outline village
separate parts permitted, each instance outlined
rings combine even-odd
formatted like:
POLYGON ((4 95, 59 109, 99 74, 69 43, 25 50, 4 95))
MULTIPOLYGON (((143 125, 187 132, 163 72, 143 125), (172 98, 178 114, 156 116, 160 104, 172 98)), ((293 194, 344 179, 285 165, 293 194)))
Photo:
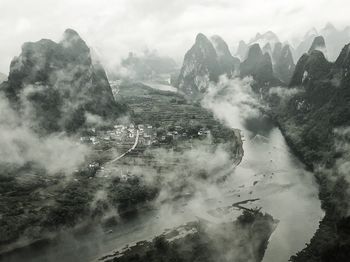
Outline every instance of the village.
POLYGON ((156 134, 151 125, 141 125, 135 126, 134 124, 126 125, 121 125, 119 124, 114 126, 113 130, 97 130, 94 128, 90 128, 90 136, 84 136, 80 137, 80 142, 83 143, 90 144, 94 145, 97 150, 100 144, 104 143, 108 143, 111 145, 119 147, 124 145, 127 146, 131 143, 133 143, 135 139, 138 130, 140 134, 140 138, 139 143, 145 145, 151 145, 155 138, 156 134))
POLYGON ((170 127, 166 129, 160 128, 156 128, 151 125, 147 124, 143 124, 135 125, 133 124, 125 125, 117 124, 119 125, 114 125, 114 129, 110 130, 96 130, 96 128, 92 128, 89 130, 91 135, 87 136, 80 136, 80 143, 91 144, 96 147, 94 148, 99 150, 99 145, 108 143, 112 146, 121 147, 128 146, 134 142, 138 133, 139 133, 138 140, 138 146, 150 146, 156 144, 156 145, 169 143, 171 141, 190 138, 196 137, 207 136, 210 134, 210 130, 203 128, 199 128, 194 135, 192 131, 189 135, 184 128, 180 126, 170 127))
MULTIPOLYGON (((94 128, 90 128, 85 136, 80 136, 80 143, 90 145, 98 156, 98 159, 92 159, 88 162, 88 166, 83 168, 90 170, 89 174, 95 176, 101 176, 101 174, 106 174, 106 165, 109 171, 116 168, 115 164, 120 160, 126 156, 141 154, 148 148, 153 147, 174 147, 179 142, 194 138, 207 138, 210 134, 210 130, 205 128, 199 127, 195 130, 187 130, 181 126, 169 126, 165 128, 159 127, 155 127, 149 124, 140 124, 136 125, 131 123, 127 125, 123 124, 117 124, 113 126, 113 128, 105 130, 94 128)), ((81 172, 81 170, 77 170, 77 172, 81 172)))
POLYGON ((117 99, 122 98, 130 108, 130 119, 119 119, 115 122, 86 127, 81 133, 80 143, 87 145, 92 151, 82 167, 76 171, 76 179, 81 180, 83 176, 91 179, 96 178, 104 184, 105 180, 109 181, 115 179, 127 184, 136 177, 142 177, 145 172, 161 174, 177 167, 184 162, 180 160, 182 152, 193 148, 197 143, 211 147, 226 141, 232 141, 232 154, 237 155, 235 135, 232 129, 226 128, 215 120, 211 113, 197 105, 187 103, 185 99, 177 93, 158 90, 139 83, 122 85, 117 81, 110 84, 117 99), (166 161, 157 155, 159 149, 168 152, 176 152, 177 158, 173 158, 172 161, 166 161))

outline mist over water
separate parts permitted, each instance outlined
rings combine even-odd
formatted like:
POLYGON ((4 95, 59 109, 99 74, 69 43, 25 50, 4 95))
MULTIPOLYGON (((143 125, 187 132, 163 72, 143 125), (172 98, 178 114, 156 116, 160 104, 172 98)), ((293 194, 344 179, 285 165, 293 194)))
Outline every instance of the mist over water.
POLYGON ((261 199, 257 204, 265 212, 271 214, 274 218, 279 220, 279 224, 272 235, 263 261, 268 262, 288 261, 291 256, 303 249, 313 236, 324 214, 321 208, 321 203, 318 197, 318 186, 315 181, 313 174, 307 171, 304 166, 293 154, 286 143, 279 129, 272 124, 268 117, 261 114, 256 108, 261 106, 250 89, 249 80, 224 80, 217 86, 212 87, 208 95, 204 100, 203 105, 213 111, 216 117, 232 128, 240 128, 244 138, 244 158, 227 183, 241 188, 239 192, 242 199, 253 198, 261 199), (222 94, 223 86, 226 90, 222 94))
POLYGON ((313 178, 313 174, 305 170, 305 168, 290 151, 283 138, 280 132, 277 128, 273 128, 268 135, 260 140, 253 136, 247 137, 244 145, 245 155, 243 161, 237 168, 233 177, 233 182, 241 180, 246 185, 252 185, 255 181, 259 181, 252 190, 252 197, 256 198, 260 198, 260 205, 264 211, 269 213, 276 219, 280 221, 275 231, 270 238, 270 242, 263 261, 269 262, 280 261, 288 261, 289 257, 304 248, 318 228, 318 224, 323 215, 321 208, 321 204, 318 198, 318 187, 313 178))

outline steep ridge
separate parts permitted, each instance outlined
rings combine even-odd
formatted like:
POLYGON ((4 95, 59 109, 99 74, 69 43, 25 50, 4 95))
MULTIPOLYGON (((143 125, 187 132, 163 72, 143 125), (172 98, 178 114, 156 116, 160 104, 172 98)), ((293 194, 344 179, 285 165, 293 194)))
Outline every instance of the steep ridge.
POLYGON ((239 59, 232 56, 227 44, 220 36, 216 35, 215 35, 211 37, 211 40, 216 51, 218 57, 219 63, 221 66, 223 71, 228 77, 232 77, 236 71, 240 70, 239 69, 240 61, 239 59))
POLYGON ((220 75, 225 75, 229 78, 233 77, 239 70, 240 60, 232 56, 227 44, 221 37, 216 35, 211 38, 211 42, 204 34, 200 34, 197 35, 195 43, 189 51, 185 55, 183 63, 177 83, 177 86, 180 91, 186 94, 189 99, 198 99, 205 93, 211 81, 212 82, 218 82, 220 75))
POLYGON ((317 50, 322 51, 325 55, 326 50, 326 46, 325 41, 323 37, 324 36, 319 36, 315 37, 309 50, 308 53, 310 53, 315 50, 317 50))
POLYGON ((33 122, 33 126, 40 132, 47 133, 65 130, 71 133, 81 127, 86 121, 85 113, 94 114, 104 118, 117 116, 125 111, 125 107, 115 101, 104 69, 99 63, 92 61, 89 47, 74 30, 68 29, 64 32, 63 39, 58 43, 45 39, 35 42, 30 42, 23 44, 21 54, 12 60, 8 80, 1 84, 0 88, 9 100, 12 106, 33 122))
POLYGON ((273 61, 277 61, 281 55, 282 49, 282 44, 283 43, 280 42, 276 43, 272 53, 272 57, 273 61))
POLYGON ((277 78, 286 84, 289 84, 295 69, 295 66, 292 53, 289 45, 285 45, 279 52, 277 49, 273 56, 274 58, 274 67, 273 65, 274 72, 277 78))
POLYGON ((296 48, 295 53, 295 60, 298 60, 303 54, 307 52, 311 45, 314 39, 319 36, 323 36, 325 44, 327 47, 327 56, 330 61, 335 61, 337 58, 343 46, 347 44, 350 40, 350 32, 349 27, 346 27, 342 30, 337 29, 335 26, 330 23, 327 23, 324 28, 318 31, 314 28, 313 28, 307 32, 302 40, 296 48))
POLYGON ((0 84, 5 81, 7 80, 7 76, 4 74, 0 72, 0 84))
POLYGON ((296 93, 289 97, 281 97, 281 103, 272 105, 272 112, 286 139, 299 156, 309 167, 313 169, 320 187, 319 196, 322 202, 322 207, 326 213, 317 232, 305 249, 292 257, 291 261, 303 262, 330 261, 347 261, 350 254, 350 236, 348 226, 350 220, 348 198, 349 200, 349 190, 348 175, 346 166, 350 159, 348 151, 349 137, 347 129, 350 124, 350 96, 348 71, 350 66, 349 51, 349 45, 345 45, 335 63, 328 62, 323 53, 317 50, 313 50, 309 53, 302 56, 299 60, 289 88, 296 88, 296 93))
POLYGON ((272 48, 270 43, 268 43, 264 45, 262 49, 262 50, 264 54, 267 53, 272 57, 272 52, 273 54, 272 49, 272 48))
POLYGON ((349 27, 346 27, 342 30, 337 29, 335 26, 328 22, 324 28, 320 30, 320 35, 324 36, 325 42, 326 45, 328 50, 328 54, 330 61, 334 61, 337 59, 338 55, 342 49, 343 46, 347 44, 350 40, 350 32, 349 27))
POLYGON ((211 80, 214 82, 218 81, 219 77, 223 72, 222 68, 219 63, 219 60, 217 54, 213 45, 209 40, 204 34, 199 33, 196 38, 195 43, 191 48, 185 55, 182 67, 180 73, 178 81, 178 89, 187 95, 191 98, 195 98, 197 97, 206 90, 211 80))
POLYGON ((271 58, 268 53, 263 54, 259 44, 253 44, 249 49, 248 54, 246 60, 241 63, 240 70, 240 77, 252 76, 257 83, 253 86, 257 92, 260 88, 265 89, 271 86, 278 85, 281 83, 279 80, 274 77, 271 58))
POLYGON ((239 43, 235 56, 237 56, 241 61, 246 59, 247 52, 249 48, 248 44, 244 41, 242 39, 239 43))
POLYGON ((303 54, 307 52, 312 44, 312 43, 315 38, 315 37, 319 36, 319 35, 318 31, 314 28, 312 28, 306 33, 300 43, 296 46, 294 56, 295 61, 299 60, 303 54))
POLYGON ((323 77, 327 76, 330 71, 331 67, 331 63, 327 61, 327 60, 322 52, 317 50, 313 50, 308 54, 304 54, 299 60, 297 64, 293 75, 291 79, 290 86, 297 86, 312 80, 317 80, 323 77))

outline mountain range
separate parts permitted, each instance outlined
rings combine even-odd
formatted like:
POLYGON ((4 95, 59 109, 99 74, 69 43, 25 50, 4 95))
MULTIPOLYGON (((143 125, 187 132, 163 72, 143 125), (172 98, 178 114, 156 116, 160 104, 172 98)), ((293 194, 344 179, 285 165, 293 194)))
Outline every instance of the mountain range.
MULTIPOLYGON (((306 32, 304 36, 295 44, 285 43, 282 45, 289 45, 291 51, 293 56, 294 61, 296 61, 305 53, 307 53, 315 38, 316 37, 321 36, 324 38, 325 46, 327 46, 327 53, 326 55, 330 61, 335 61, 343 46, 349 42, 350 38, 350 27, 345 27, 344 29, 340 30, 330 23, 327 23, 324 28, 318 31, 317 29, 313 28, 306 32)), ((235 56, 237 56, 241 61, 245 59, 249 48, 253 44, 258 43, 264 51, 273 50, 276 44, 278 44, 280 41, 278 37, 274 32, 270 31, 262 34, 258 33, 246 43, 244 40, 240 41, 236 50, 235 56)))
POLYGON ((328 56, 330 61, 335 61, 339 54, 343 46, 349 42, 350 36, 350 27, 346 27, 342 30, 338 30, 335 26, 329 23, 324 27, 319 32, 314 28, 307 33, 296 49, 295 58, 297 59, 303 55, 308 49, 313 40, 317 36, 323 36, 326 47, 327 45, 327 50, 328 56))
POLYGON ((241 40, 239 43, 236 54, 235 55, 241 59, 241 61, 245 60, 247 55, 247 52, 250 46, 254 44, 259 44, 261 48, 263 48, 265 51, 269 49, 272 51, 277 43, 281 42, 280 41, 277 35, 271 31, 262 34, 258 33, 247 43, 245 41, 241 40))
MULTIPOLYGON (((248 51, 246 57, 242 62, 231 54, 227 44, 220 36, 214 36, 209 40, 204 34, 198 34, 195 43, 185 55, 182 67, 178 79, 177 86, 180 91, 188 95, 189 99, 196 99, 206 92, 211 82, 216 83, 219 79, 219 75, 225 75, 229 78, 236 76, 246 77, 251 75, 258 84, 253 86, 262 86, 267 87, 277 85, 284 85, 288 84, 294 71, 295 66, 289 45, 282 45, 277 38, 271 36, 275 41, 273 50, 268 42, 262 50, 260 44, 256 43, 246 47, 248 51)), ((257 38, 253 41, 261 40, 257 38)), ((245 45, 241 41, 242 47, 245 45)))

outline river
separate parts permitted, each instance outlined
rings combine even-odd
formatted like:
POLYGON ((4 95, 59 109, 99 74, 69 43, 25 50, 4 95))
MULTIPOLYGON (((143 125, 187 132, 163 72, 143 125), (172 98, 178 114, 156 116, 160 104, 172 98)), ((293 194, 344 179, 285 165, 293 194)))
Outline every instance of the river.
POLYGON ((245 153, 242 161, 235 171, 235 175, 231 178, 233 184, 241 184, 245 186, 241 196, 244 198, 251 192, 250 196, 254 198, 260 198, 259 204, 264 212, 271 214, 274 218, 279 220, 278 226, 272 235, 267 249, 263 261, 268 262, 273 262, 288 261, 289 258, 298 251, 302 250, 312 237, 318 227, 320 221, 324 214, 321 208, 321 204, 318 198, 318 187, 314 179, 313 174, 307 171, 304 166, 291 152, 278 128, 273 127, 268 134, 253 134, 249 132, 245 132, 246 139, 244 143, 244 149, 245 153))
POLYGON ((231 90, 220 96, 215 93, 205 99, 204 106, 211 110, 217 118, 231 127, 240 129, 244 137, 244 156, 242 161, 228 181, 230 185, 242 185, 241 192, 241 198, 260 198, 259 205, 263 211, 268 213, 280 221, 270 240, 263 262, 275 262, 288 261, 290 257, 303 249, 313 236, 317 229, 320 221, 324 215, 318 195, 319 189, 313 174, 307 171, 305 166, 298 160, 289 147, 280 131, 267 116, 262 115, 256 108, 260 103, 249 90, 249 86, 243 81, 235 80, 229 83, 231 90))

